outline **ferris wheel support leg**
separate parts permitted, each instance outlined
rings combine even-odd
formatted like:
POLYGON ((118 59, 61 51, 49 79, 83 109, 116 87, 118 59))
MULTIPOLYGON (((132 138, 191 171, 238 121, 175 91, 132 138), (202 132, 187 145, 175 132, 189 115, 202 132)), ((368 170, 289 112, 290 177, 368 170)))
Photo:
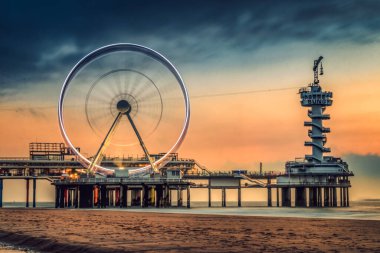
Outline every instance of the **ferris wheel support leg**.
POLYGON ((126 114, 131 125, 135 133, 139 140, 141 146, 151 166, 151 172, 157 172, 157 171, 156 167, 155 167, 153 162, 147 149, 142 139, 142 138, 139 133, 136 126, 135 125, 129 113, 126 113, 126 114))
POLYGON ((119 122, 122 115, 122 114, 123 113, 119 112, 114 121, 105 138, 101 144, 94 158, 91 163, 90 167, 88 169, 89 172, 92 172, 94 168, 95 165, 98 164, 99 160, 104 149, 107 145, 109 139, 112 135, 116 127, 119 122))

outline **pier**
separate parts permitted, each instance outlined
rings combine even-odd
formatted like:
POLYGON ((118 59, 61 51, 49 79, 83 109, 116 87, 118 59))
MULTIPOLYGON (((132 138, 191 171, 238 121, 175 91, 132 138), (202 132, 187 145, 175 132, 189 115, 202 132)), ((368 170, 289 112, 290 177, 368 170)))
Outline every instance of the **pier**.
MULTIPOLYGON (((338 157, 323 155, 332 151, 325 146, 330 128, 324 126, 323 121, 330 119, 330 115, 325 113, 326 108, 333 105, 332 92, 322 90, 318 77, 323 74, 322 63, 323 56, 313 62, 314 81, 307 86, 299 90, 301 106, 310 108, 307 113, 310 121, 304 121, 304 126, 309 127, 308 135, 311 139, 303 144, 311 148, 312 153, 285 163, 285 172, 263 172, 261 164, 259 172, 244 170, 233 170, 226 172, 212 171, 201 165, 196 160, 179 158, 177 153, 169 153, 149 154, 136 128, 134 130, 139 140, 145 155, 141 157, 102 157, 101 152, 107 139, 114 130, 113 124, 95 157, 83 158, 78 147, 68 147, 63 143, 29 143, 30 156, 26 158, 0 158, 0 207, 2 207, 4 184, 4 180, 26 180, 26 207, 29 207, 30 183, 32 183, 32 207, 36 207, 36 182, 41 179, 51 181, 55 188, 55 208, 158 207, 173 207, 172 192, 177 191, 176 207, 183 206, 183 191, 186 191, 186 207, 191 208, 191 189, 199 188, 207 189, 208 206, 212 207, 212 191, 221 189, 221 207, 227 207, 227 190, 237 190, 237 206, 242 208, 242 189, 251 188, 266 189, 268 207, 346 207, 350 206, 349 189, 351 185, 349 178, 355 174, 348 169, 348 164, 338 157), (137 173, 141 168, 145 170, 145 175, 137 173), (157 168, 164 159, 168 162, 157 168), (96 168, 100 169, 103 173, 99 173, 96 168)), ((130 122, 134 126, 130 113, 132 105, 124 100, 117 103, 118 117, 114 120, 115 125, 125 113, 130 122)))
MULTIPOLYGON (((273 172, 249 172, 245 171, 211 172, 197 165, 197 162, 191 159, 182 159, 175 156, 173 163, 167 163, 166 177, 169 173, 169 178, 118 178, 114 177, 108 178, 70 178, 72 171, 84 169, 78 161, 62 161, 48 160, 40 161, 28 159, 0 159, 0 200, 2 200, 3 186, 4 180, 24 180, 26 189, 25 206, 29 208, 30 198, 32 202, 31 207, 36 207, 36 180, 49 180, 56 188, 56 208, 95 208, 118 207, 124 208, 133 207, 157 207, 182 206, 191 207, 191 201, 183 202, 183 195, 186 190, 186 197, 190 196, 191 189, 207 189, 207 198, 208 206, 212 208, 212 192, 216 190, 223 192, 220 201, 222 207, 227 207, 227 190, 237 190, 237 206, 242 208, 242 189, 254 188, 259 189, 266 189, 267 199, 267 206, 288 207, 294 206, 299 207, 349 207, 349 189, 351 185, 349 179, 353 174, 348 172, 345 176, 337 175, 333 177, 329 174, 329 182, 323 182, 324 174, 314 174, 314 183, 306 182, 302 186, 298 183, 279 182, 278 178, 292 178, 292 174, 273 172), (177 193, 178 199, 172 199, 173 192, 177 193), (32 184, 32 193, 28 190, 32 184), (187 168, 182 170, 178 167, 187 168), (178 175, 173 178, 172 174, 178 175)), ((134 159, 126 159, 125 163, 141 163, 143 158, 134 159)), ((104 164, 113 164, 115 160, 104 160, 104 164)), ((253 195, 250 201, 256 201, 253 195)))

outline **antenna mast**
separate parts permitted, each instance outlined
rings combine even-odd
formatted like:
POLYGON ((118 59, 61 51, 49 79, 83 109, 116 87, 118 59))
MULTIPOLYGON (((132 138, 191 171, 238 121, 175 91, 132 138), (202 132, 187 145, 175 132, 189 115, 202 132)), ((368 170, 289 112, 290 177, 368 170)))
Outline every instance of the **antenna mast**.
POLYGON ((319 86, 318 71, 318 66, 321 62, 320 75, 323 75, 323 69, 321 61, 322 61, 323 57, 324 56, 320 56, 317 60, 314 60, 314 64, 313 68, 314 74, 314 80, 313 85, 319 86))

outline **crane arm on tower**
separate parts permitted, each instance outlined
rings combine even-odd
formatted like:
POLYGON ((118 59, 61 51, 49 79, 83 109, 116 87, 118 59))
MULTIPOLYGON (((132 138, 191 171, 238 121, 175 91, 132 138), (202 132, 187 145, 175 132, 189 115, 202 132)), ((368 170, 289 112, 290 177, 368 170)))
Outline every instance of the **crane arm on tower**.
MULTIPOLYGON (((321 62, 323 58, 323 56, 320 56, 316 61, 315 59, 313 69, 314 73, 314 85, 318 85, 319 84, 318 73, 318 66, 321 62)), ((323 74, 323 70, 321 68, 321 75, 323 74)))

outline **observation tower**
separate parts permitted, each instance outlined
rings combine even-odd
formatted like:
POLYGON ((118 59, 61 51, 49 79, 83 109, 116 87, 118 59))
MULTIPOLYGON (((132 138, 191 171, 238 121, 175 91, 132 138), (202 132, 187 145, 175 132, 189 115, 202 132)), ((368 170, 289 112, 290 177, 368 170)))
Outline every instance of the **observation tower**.
POLYGON ((340 206, 349 206, 349 194, 348 190, 351 186, 348 177, 354 174, 348 170, 348 164, 341 159, 333 156, 326 156, 325 153, 331 152, 330 148, 325 147, 327 140, 326 134, 330 132, 330 128, 323 126, 324 121, 330 119, 330 115, 325 113, 326 108, 332 105, 333 92, 324 91, 320 85, 319 79, 319 75, 323 75, 322 56, 314 61, 313 69, 314 75, 314 81, 306 87, 299 89, 301 106, 310 108, 308 111, 308 116, 310 120, 304 122, 304 126, 309 127, 308 134, 310 141, 305 141, 304 145, 312 148, 312 154, 306 154, 304 158, 286 162, 285 175, 277 178, 277 183, 278 187, 282 188, 282 206, 292 206, 292 189, 295 188, 295 206, 323 207, 334 207, 338 206, 338 202, 337 189, 340 189, 340 206), (309 197, 307 199, 307 191, 309 197))
POLYGON ((330 133, 330 128, 323 127, 323 121, 330 119, 330 114, 324 114, 325 108, 332 105, 332 92, 323 91, 321 86, 319 85, 318 72, 318 68, 319 62, 321 65, 320 74, 323 75, 323 71, 322 62, 323 57, 322 56, 317 60, 315 60, 313 69, 314 73, 314 81, 308 87, 300 89, 299 93, 301 98, 301 105, 305 107, 309 107, 308 115, 311 121, 305 121, 304 125, 312 128, 307 132, 312 141, 306 141, 305 146, 312 146, 312 155, 306 155, 305 159, 311 162, 319 163, 323 162, 323 154, 326 153, 331 152, 330 148, 325 147, 325 144, 327 141, 326 133, 330 133))

